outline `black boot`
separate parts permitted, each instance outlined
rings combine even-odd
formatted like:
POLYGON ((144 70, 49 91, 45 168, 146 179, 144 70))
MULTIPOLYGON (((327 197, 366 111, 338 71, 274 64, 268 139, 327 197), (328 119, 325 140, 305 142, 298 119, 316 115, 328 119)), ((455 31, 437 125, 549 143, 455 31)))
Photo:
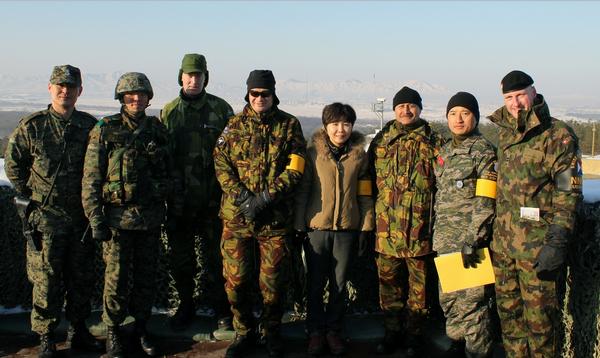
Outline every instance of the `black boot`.
POLYGON ((394 331, 386 330, 383 340, 377 345, 376 349, 376 353, 381 355, 385 355, 393 353, 400 345, 401 341, 401 335, 399 331, 394 331))
POLYGON ((194 306, 191 299, 181 300, 176 312, 170 319, 170 325, 173 331, 182 331, 186 329, 190 325, 193 320, 195 313, 194 306))
POLYGON ((125 357, 123 346, 121 340, 119 336, 119 330, 117 326, 107 326, 106 352, 106 356, 109 358, 121 358, 125 357))
POLYGON ((251 335, 243 335, 236 333, 235 337, 231 344, 228 347, 225 354, 225 358, 240 358, 245 356, 246 354, 254 344, 253 339, 251 335))
POLYGON ((47 333, 48 334, 43 334, 39 336, 40 343, 39 347, 39 351, 38 358, 52 358, 57 356, 56 347, 53 337, 53 334, 47 333))
POLYGON ((71 349, 75 349, 96 352, 103 352, 103 346, 89 331, 84 321, 76 321, 72 322, 68 329, 67 335, 66 346, 71 349))
POLYGON ((284 347, 283 341, 279 332, 269 332, 265 335, 266 343, 266 347, 268 354, 270 358, 276 358, 283 357, 284 347))
POLYGON ((157 349, 153 341, 149 337, 146 327, 146 320, 135 320, 135 334, 139 339, 140 345, 143 351, 149 356, 155 356, 157 353, 157 349))
POLYGON ((406 334, 405 341, 403 345, 404 355, 405 357, 410 358, 422 357, 424 352, 422 339, 420 335, 410 334, 406 334))
POLYGON ((448 350, 445 352, 444 357, 447 358, 464 358, 465 356, 465 342, 461 340, 452 340, 451 344, 448 350))

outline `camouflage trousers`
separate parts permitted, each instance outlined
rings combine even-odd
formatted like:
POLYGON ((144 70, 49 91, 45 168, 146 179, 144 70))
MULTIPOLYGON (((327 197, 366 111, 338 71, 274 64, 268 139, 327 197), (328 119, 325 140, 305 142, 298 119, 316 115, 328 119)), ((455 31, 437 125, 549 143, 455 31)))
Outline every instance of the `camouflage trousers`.
POLYGON ((556 285, 554 281, 543 281, 536 277, 533 260, 516 260, 494 252, 493 262, 495 277, 495 287, 498 312, 501 324, 503 344, 507 357, 555 357, 557 348, 558 301, 556 291, 556 285))
POLYGON ((427 257, 398 258, 380 253, 377 258, 379 285, 380 305, 384 313, 384 326, 386 330, 398 332, 405 329, 408 334, 420 335, 427 311, 426 304, 426 293, 427 257), (406 327, 402 326, 404 320, 406 327))
POLYGON ((222 233, 222 227, 221 220, 215 215, 198 215, 191 217, 185 217, 174 219, 174 228, 167 228, 167 236, 171 250, 169 259, 171 272, 180 301, 188 300, 192 304, 194 295, 195 277, 199 274, 198 289, 200 296, 200 300, 214 308, 220 317, 230 315, 228 302, 224 289, 224 279, 222 273, 222 258, 220 250, 220 241, 222 233))
POLYGON ((465 340, 466 344, 466 351, 486 357, 491 352, 493 341, 492 335, 489 302, 493 288, 489 286, 481 286, 442 294, 440 285, 439 294, 439 301, 446 318, 446 333, 448 337, 454 340, 465 340))
POLYGON ((260 263, 258 277, 260 292, 262 296, 262 313, 260 321, 264 333, 275 331, 279 329, 283 312, 283 302, 285 298, 284 285, 286 274, 286 261, 289 255, 285 236, 261 237, 240 237, 236 233, 225 228, 222 235, 221 248, 223 259, 223 274, 226 281, 225 288, 233 316, 233 325, 236 332, 243 335, 255 328, 253 309, 254 300, 252 295, 256 278, 254 274, 255 270, 256 255, 258 255, 260 263))
POLYGON ((63 305, 66 299, 65 313, 67 320, 74 322, 84 320, 89 316, 91 310, 90 303, 93 281, 93 270, 94 244, 88 236, 82 245, 81 240, 84 230, 77 230, 67 235, 56 235, 51 232, 40 233, 42 237, 42 249, 38 252, 27 244, 27 272, 29 280, 33 284, 32 299, 31 326, 33 331, 39 334, 51 333, 58 326, 63 305))
POLYGON ((103 256, 106 266, 104 280, 103 305, 103 312, 102 319, 107 326, 117 326, 122 323, 129 312, 136 320, 147 320, 150 316, 156 290, 155 281, 159 247, 160 231, 139 231, 112 229, 112 236, 111 240, 103 243, 103 256))

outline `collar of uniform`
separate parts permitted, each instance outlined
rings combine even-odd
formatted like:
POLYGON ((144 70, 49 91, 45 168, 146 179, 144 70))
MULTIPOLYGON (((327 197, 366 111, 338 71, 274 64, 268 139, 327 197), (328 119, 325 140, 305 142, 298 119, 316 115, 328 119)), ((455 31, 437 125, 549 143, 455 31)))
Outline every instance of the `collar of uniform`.
POLYGON ((125 111, 124 106, 122 106, 121 111, 121 117, 123 121, 130 129, 135 130, 139 125, 146 117, 146 116, 145 112, 144 112, 136 118, 135 118, 125 111))
POLYGON ((392 120, 387 134, 388 138, 387 143, 388 143, 400 137, 419 137, 428 138, 431 133, 428 129, 427 122, 423 119, 419 117, 418 121, 408 126, 400 124, 397 120, 392 120))
POLYGON ((276 105, 273 105, 267 112, 259 113, 258 113, 254 110, 252 108, 249 104, 246 104, 243 111, 245 117, 251 118, 261 122, 266 122, 274 117, 278 109, 276 105))
POLYGON ((454 141, 449 141, 448 144, 451 149, 451 155, 469 154, 473 145, 481 136, 481 135, 476 127, 463 141, 458 144, 455 144, 454 141))
POLYGON ((203 91, 197 96, 190 96, 186 95, 181 88, 180 92, 180 96, 182 103, 186 106, 190 106, 196 108, 201 108, 207 101, 206 91, 203 88, 203 91))
POLYGON ((514 133, 521 132, 523 134, 540 125, 544 121, 550 118, 550 114, 549 109, 542 94, 537 94, 534 100, 534 104, 530 111, 528 111, 519 116, 518 120, 513 117, 504 106, 496 110, 492 115, 488 116, 488 119, 494 123, 509 130, 514 133), (523 129, 519 132, 519 123, 523 129))
POLYGON ((52 117, 56 119, 60 122, 63 123, 67 123, 72 119, 74 114, 75 114, 76 110, 74 108, 73 111, 70 117, 66 119, 62 117, 59 113, 55 111, 51 104, 49 104, 48 107, 48 111, 52 117))

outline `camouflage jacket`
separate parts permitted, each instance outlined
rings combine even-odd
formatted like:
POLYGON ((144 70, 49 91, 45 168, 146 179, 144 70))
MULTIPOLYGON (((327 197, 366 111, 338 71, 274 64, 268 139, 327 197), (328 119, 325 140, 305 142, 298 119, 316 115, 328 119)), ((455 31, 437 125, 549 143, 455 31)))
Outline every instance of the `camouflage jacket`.
POLYGON ((551 117, 549 110, 542 96, 538 94, 530 111, 521 111, 517 120, 509 114, 505 107, 498 109, 488 118, 497 125, 499 130, 496 217, 494 225, 494 235, 491 247, 493 251, 502 253, 516 259, 535 259, 542 245, 549 225, 558 225, 569 230, 573 229, 577 204, 581 198, 581 161, 577 138, 570 127, 563 122, 551 117), (556 184, 560 173, 565 174, 570 181, 565 189, 559 190, 556 184), (522 210, 539 211, 539 216, 521 215, 522 210))
POLYGON ((75 110, 69 119, 64 119, 49 106, 47 110, 40 111, 23 118, 10 137, 5 155, 5 172, 19 194, 32 199, 38 207, 30 216, 30 220, 36 229, 43 232, 51 230, 55 233, 68 230, 71 226, 79 227, 87 224, 81 204, 81 182, 84 158, 89 132, 97 122, 96 118, 86 113, 75 110), (53 178, 56 173, 56 178, 53 189, 51 190, 53 178), (45 201, 46 205, 42 209, 38 206, 45 201))
POLYGON ((171 162, 166 128, 156 117, 146 116, 135 121, 124 114, 116 114, 102 119, 91 131, 85 159, 82 196, 83 207, 92 227, 105 223, 112 227, 128 230, 152 230, 160 227, 165 215, 165 202, 170 192, 170 184, 171 162), (135 132, 142 125, 140 133, 135 132))
POLYGON ((280 110, 275 105, 270 111, 259 115, 247 104, 242 112, 231 118, 218 141, 214 151, 216 174, 223 190, 220 214, 226 227, 243 235, 254 235, 271 236, 282 235, 291 231, 293 218, 292 212, 293 206, 294 188, 299 182, 303 172, 306 144, 299 121, 291 115, 280 110), (235 202, 244 188, 254 193, 259 193, 267 189, 272 199, 271 204, 257 216, 255 222, 247 222, 235 202), (300 166, 291 166, 290 159, 302 162, 300 166))
POLYGON ((232 108, 225 100, 203 91, 199 98, 194 100, 187 100, 181 95, 166 105, 161 113, 161 120, 168 129, 175 170, 174 177, 176 185, 174 197, 185 210, 185 214, 191 214, 196 212, 198 208, 208 208, 216 213, 219 207, 221 196, 221 190, 214 171, 213 151, 217 140, 227 123, 228 119, 234 115, 232 108))
POLYGON ((496 160, 495 147, 476 131, 460 143, 455 145, 451 140, 442 147, 434 167, 436 178, 435 219, 433 239, 433 248, 438 254, 442 254, 460 251, 464 243, 471 243, 480 247, 486 245, 491 238, 491 225, 493 220, 495 203, 494 199, 496 176, 495 168, 496 160), (491 186, 492 193, 483 191, 486 185, 491 186))
POLYGON ((435 185, 433 165, 443 140, 431 128, 425 120, 420 119, 417 125, 410 128, 402 125, 395 120, 388 122, 372 141, 369 148, 370 167, 373 172, 375 203, 376 251, 388 255, 398 257, 412 257, 425 255, 431 252, 431 222, 435 185))
POLYGON ((353 131, 347 143, 349 149, 336 160, 332 154, 327 142, 327 135, 325 129, 321 128, 313 135, 311 144, 307 150, 305 171, 295 197, 295 217, 294 228, 299 231, 307 231, 307 228, 321 230, 346 230, 373 231, 373 217, 374 209, 373 205, 370 174, 368 167, 368 160, 365 150, 365 136, 359 132, 353 131))

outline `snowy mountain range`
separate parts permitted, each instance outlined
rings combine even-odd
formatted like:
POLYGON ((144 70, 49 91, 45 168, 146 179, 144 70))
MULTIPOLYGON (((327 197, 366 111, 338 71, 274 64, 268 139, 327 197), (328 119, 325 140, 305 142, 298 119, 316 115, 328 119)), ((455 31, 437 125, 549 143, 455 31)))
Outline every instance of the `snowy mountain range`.
MULTIPOLYGON (((372 108, 377 98, 386 98, 384 105, 384 120, 393 119, 391 108, 393 95, 403 86, 408 86, 418 91, 422 95, 424 106, 422 117, 433 120, 445 120, 445 106, 448 99, 454 92, 443 85, 417 80, 409 80, 402 82, 363 81, 355 79, 336 81, 316 81, 292 79, 284 79, 277 82, 277 95, 281 101, 280 108, 297 116, 312 117, 320 117, 324 105, 337 101, 352 104, 361 120, 377 120, 372 108)), ((22 76, 11 74, 0 74, 0 110, 31 111, 39 109, 48 103, 47 75, 38 75, 22 76)), ((85 74, 83 80, 84 91, 78 103, 79 108, 83 108, 93 114, 103 115, 112 111, 120 105, 113 98, 115 85, 122 72, 94 73, 85 74)), ((244 83, 233 85, 210 81, 208 91, 227 100, 237 112, 245 105, 243 98, 246 89, 244 83)), ((151 79, 155 95, 150 108, 159 109, 178 94, 179 88, 175 80, 155 80, 151 79)), ((600 119, 600 109, 568 107, 562 108, 552 107, 553 114, 562 119, 595 118, 600 119)), ((490 113, 501 105, 500 96, 492 101, 479 98, 482 116, 490 113)))

